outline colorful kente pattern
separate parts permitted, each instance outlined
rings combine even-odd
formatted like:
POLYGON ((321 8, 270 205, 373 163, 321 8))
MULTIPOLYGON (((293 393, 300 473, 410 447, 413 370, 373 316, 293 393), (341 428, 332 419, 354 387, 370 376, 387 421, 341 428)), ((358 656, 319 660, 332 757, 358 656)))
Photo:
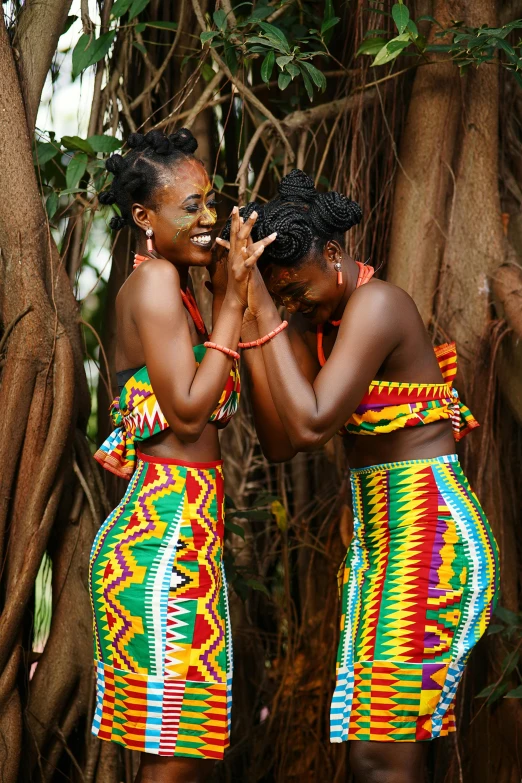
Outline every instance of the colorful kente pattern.
MULTIPOLYGON (((136 467, 136 442, 140 442, 167 429, 169 425, 161 410, 151 384, 147 368, 143 366, 125 384, 119 397, 112 402, 110 412, 115 429, 93 456, 106 469, 125 479, 130 479, 136 467)), ((228 378, 218 404, 208 421, 225 425, 236 412, 239 404, 240 386, 239 363, 234 361, 228 378)), ((194 350, 197 365, 201 363, 206 352, 204 345, 195 345, 194 350)))
POLYGON ((231 637, 222 553, 224 528, 223 515, 224 491, 221 463, 192 464, 141 456, 124 498, 100 528, 93 545, 90 563, 90 584, 94 618, 94 643, 97 691, 93 731, 99 738, 119 743, 129 749, 167 756, 178 755, 220 759, 229 743, 232 665, 231 637))
POLYGON ((468 408, 459 400, 458 393, 452 386, 457 370, 457 356, 455 343, 441 345, 434 349, 445 383, 433 384, 421 384, 378 381, 372 381, 368 391, 357 408, 343 428, 341 434, 372 435, 391 432, 406 427, 412 427, 444 420, 451 420, 455 439, 459 440, 479 425, 468 408))
POLYGON ((391 463, 352 471, 354 534, 343 571, 341 596, 342 608, 341 633, 337 661, 337 681, 331 709, 331 742, 349 740, 412 741, 435 739, 455 730, 454 705, 456 691, 469 654, 489 623, 498 591, 498 551, 489 524, 454 454, 441 458, 391 463))

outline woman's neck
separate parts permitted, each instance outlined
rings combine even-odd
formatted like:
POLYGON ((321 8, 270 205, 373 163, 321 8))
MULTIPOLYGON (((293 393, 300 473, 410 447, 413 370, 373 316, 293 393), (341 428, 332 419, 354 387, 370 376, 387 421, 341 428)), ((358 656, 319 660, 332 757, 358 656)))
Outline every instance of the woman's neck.
MULTIPOLYGON (((183 291, 186 291, 189 283, 189 267, 185 265, 174 265, 177 271, 180 279, 180 286, 183 291)), ((138 241, 136 248, 136 254, 146 257, 159 257, 155 251, 151 252, 147 250, 145 242, 138 241)))

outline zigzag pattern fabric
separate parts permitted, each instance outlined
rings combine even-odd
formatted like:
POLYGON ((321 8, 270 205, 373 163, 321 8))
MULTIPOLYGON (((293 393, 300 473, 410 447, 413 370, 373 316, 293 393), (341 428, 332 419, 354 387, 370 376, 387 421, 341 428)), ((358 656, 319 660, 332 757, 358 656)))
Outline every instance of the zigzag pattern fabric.
MULTIPOLYGON (((169 425, 159 405, 152 386, 146 365, 137 371, 125 384, 121 393, 111 404, 110 413, 115 429, 93 456, 104 468, 117 475, 128 480, 132 477, 136 466, 136 444, 167 429, 169 425)), ((224 389, 216 408, 208 421, 224 426, 236 412, 239 404, 240 390, 239 362, 234 361, 224 389)), ((193 348, 197 364, 200 364, 207 350, 204 345, 197 345, 193 348)))
POLYGON ((461 402, 453 384, 457 371, 457 357, 456 346, 453 342, 438 346, 434 350, 445 382, 436 384, 422 384, 391 382, 374 380, 356 410, 342 429, 341 434, 372 435, 391 432, 407 427, 413 427, 449 419, 452 423, 454 438, 458 441, 479 425, 468 408, 461 402))
POLYGON ((469 654, 486 629, 495 606, 499 580, 498 549, 486 517, 454 454, 440 458, 392 463, 351 471, 355 531, 342 573, 341 603, 342 609, 341 634, 337 659, 337 681, 331 709, 331 741, 359 740, 394 741, 423 741, 443 736, 455 730, 454 705, 456 691, 469 654))
POLYGON ((97 697, 92 732, 101 739, 113 741, 129 749, 166 756, 186 756, 220 759, 229 743, 232 669, 231 635, 223 561, 224 497, 222 462, 191 464, 139 455, 136 469, 123 500, 103 524, 94 541, 90 562, 90 583, 94 620, 94 649, 97 697))

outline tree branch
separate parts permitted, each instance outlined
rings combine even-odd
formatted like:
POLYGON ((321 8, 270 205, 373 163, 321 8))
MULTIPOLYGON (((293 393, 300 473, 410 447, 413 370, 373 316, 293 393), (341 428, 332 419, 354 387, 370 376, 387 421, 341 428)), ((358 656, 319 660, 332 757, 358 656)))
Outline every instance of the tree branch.
POLYGON ((376 90, 371 89, 359 93, 355 93, 346 97, 325 104, 321 104, 305 110, 298 110, 288 115, 281 122, 283 128, 288 135, 298 129, 313 125, 318 122, 335 116, 355 108, 361 102, 365 105, 371 103, 377 95, 376 90))
POLYGON ((71 4, 71 0, 31 0, 23 6, 17 26, 13 46, 18 54, 17 68, 23 96, 28 129, 32 136, 42 91, 46 77, 55 54, 59 38, 64 26, 71 4))

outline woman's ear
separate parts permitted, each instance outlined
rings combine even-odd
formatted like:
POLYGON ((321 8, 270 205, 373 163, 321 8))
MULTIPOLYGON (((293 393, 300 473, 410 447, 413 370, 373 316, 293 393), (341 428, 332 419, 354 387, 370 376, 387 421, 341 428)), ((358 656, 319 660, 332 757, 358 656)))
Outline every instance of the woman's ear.
POLYGON ((145 231, 146 230, 151 227, 151 223, 149 215, 149 210, 136 202, 132 207, 132 214, 134 221, 138 227, 145 231))
POLYGON ((342 255, 342 249, 339 243, 335 240, 328 240, 325 245, 323 251, 323 256, 326 261, 332 263, 336 263, 339 259, 339 255, 342 255))

